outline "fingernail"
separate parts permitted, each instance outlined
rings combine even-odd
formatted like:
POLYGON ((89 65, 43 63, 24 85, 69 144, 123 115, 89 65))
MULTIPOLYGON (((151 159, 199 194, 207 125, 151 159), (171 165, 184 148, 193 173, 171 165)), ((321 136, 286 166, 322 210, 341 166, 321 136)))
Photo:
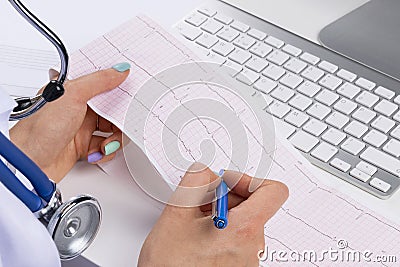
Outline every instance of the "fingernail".
POLYGON ((105 147, 105 155, 107 156, 115 152, 119 149, 121 145, 119 141, 115 141, 108 143, 105 147))
POLYGON ((120 63, 113 66, 112 68, 117 71, 122 73, 123 72, 124 72, 130 69, 131 67, 131 65, 129 63, 125 62, 121 63, 120 63))
POLYGON ((103 154, 99 152, 94 152, 96 153, 89 154, 88 157, 88 161, 89 163, 93 163, 99 161, 103 158, 103 154))

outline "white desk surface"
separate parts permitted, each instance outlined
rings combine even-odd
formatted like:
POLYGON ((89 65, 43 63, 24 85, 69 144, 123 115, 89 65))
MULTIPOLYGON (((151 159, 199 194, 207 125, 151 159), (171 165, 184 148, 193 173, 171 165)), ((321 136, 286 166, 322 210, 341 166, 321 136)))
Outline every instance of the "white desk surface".
MULTIPOLYGON (((97 167, 81 162, 69 173, 60 186, 66 198, 82 193, 88 193, 97 197, 101 202, 104 214, 102 227, 96 241, 84 255, 101 266, 135 266, 142 243, 161 212, 137 186, 129 177, 126 170, 121 166, 120 171, 113 176, 108 176, 97 167)), ((91 0, 80 1, 76 0, 64 1, 45 0, 39 1, 24 1, 61 36, 70 51, 74 51, 91 40, 115 27, 139 13, 147 14, 166 27, 169 27, 195 7, 202 4, 203 0, 148 0, 144 1, 134 0, 95 1, 91 0)), ((326 25, 366 2, 366 0, 275 0, 230 0, 246 9, 302 36, 316 42, 319 31, 326 25)), ((6 1, 0 1, 0 8, 1 12, 0 21, 1 36, 0 43, 22 46, 27 46, 39 49, 49 50, 48 44, 19 17, 15 14, 6 1)), ((385 201, 379 200, 318 169, 320 179, 343 192, 353 196, 356 200, 389 218, 400 223, 400 216, 396 209, 400 204, 400 192, 396 193, 393 197, 385 201)))

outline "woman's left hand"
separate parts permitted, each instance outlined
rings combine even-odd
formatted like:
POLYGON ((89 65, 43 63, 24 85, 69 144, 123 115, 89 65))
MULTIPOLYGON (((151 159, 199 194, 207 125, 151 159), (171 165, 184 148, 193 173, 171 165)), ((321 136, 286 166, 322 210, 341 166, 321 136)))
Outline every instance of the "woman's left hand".
POLYGON ((59 99, 46 105, 40 110, 30 117, 17 123, 10 131, 11 140, 41 168, 53 181, 58 182, 66 175, 78 160, 87 160, 91 163, 105 162, 114 158, 116 152, 121 146, 122 133, 118 128, 106 120, 100 117, 87 105, 87 101, 97 95, 115 88, 121 84, 129 75, 129 64, 121 63, 108 70, 104 70, 73 80, 65 82, 65 94, 59 99), (92 135, 96 131, 111 133, 113 134, 107 138, 92 135))

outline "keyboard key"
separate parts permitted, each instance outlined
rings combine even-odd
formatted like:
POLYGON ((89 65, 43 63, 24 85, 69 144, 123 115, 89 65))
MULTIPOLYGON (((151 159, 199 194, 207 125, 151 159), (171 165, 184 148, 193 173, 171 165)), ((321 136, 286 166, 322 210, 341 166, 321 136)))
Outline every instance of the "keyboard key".
POLYGON ((374 178, 370 181, 370 185, 375 188, 385 193, 389 191, 391 187, 391 185, 385 182, 380 179, 376 178, 374 178))
POLYGON ((301 112, 297 111, 294 110, 285 117, 285 121, 299 128, 308 121, 309 117, 309 116, 301 112))
POLYGON ((400 111, 399 111, 393 116, 394 117, 392 118, 398 122, 400 122, 400 111))
POLYGON ((303 130, 317 137, 321 135, 328 127, 325 123, 322 122, 315 119, 311 119, 303 128, 303 130))
POLYGON ((321 87, 316 84, 312 83, 308 81, 306 81, 297 88, 298 91, 309 97, 314 97, 321 89, 321 87))
MULTIPOLYGON (((272 104, 274 100, 271 96, 264 94, 263 95, 264 99, 266 102, 266 106, 268 107, 272 104)), ((282 121, 277 121, 280 122, 282 121)))
POLYGON ((230 25, 228 24, 232 23, 233 19, 232 18, 225 15, 221 13, 218 13, 214 18, 218 21, 226 25, 230 25))
POLYGON ((319 79, 323 77, 325 73, 321 70, 313 66, 311 66, 307 68, 301 75, 306 78, 313 82, 317 82, 319 79))
POLYGON ((310 152, 319 142, 319 140, 311 135, 302 131, 298 131, 297 133, 292 136, 289 140, 295 147, 302 151, 306 153, 310 152))
POLYGON ((187 23, 183 22, 184 23, 180 23, 177 27, 177 30, 186 38, 191 41, 193 41, 199 37, 202 33, 203 32, 199 29, 187 23))
POLYGON ((398 126, 392 131, 390 135, 393 137, 394 137, 400 140, 400 125, 398 126))
POLYGON ((235 48, 234 47, 232 44, 222 41, 219 41, 212 49, 212 51, 215 52, 220 55, 224 57, 228 56, 235 48))
POLYGON ((328 124, 338 129, 342 129, 350 120, 348 117, 338 112, 334 112, 324 121, 328 124))
POLYGON ((246 67, 247 67, 252 70, 259 73, 263 70, 268 66, 268 62, 267 61, 256 56, 254 56, 246 63, 246 67))
POLYGON ((393 91, 381 86, 380 86, 375 90, 375 94, 379 95, 380 96, 389 100, 393 98, 395 96, 395 92, 393 92, 393 91))
POLYGON ((337 71, 338 70, 338 66, 335 65, 331 63, 326 61, 322 61, 318 66, 322 69, 328 72, 333 73, 337 71))
POLYGON ((304 53, 299 57, 303 60, 313 65, 316 65, 320 60, 321 59, 316 56, 306 52, 307 53, 304 53))
POLYGON ((357 78, 357 75, 351 72, 344 69, 342 69, 338 71, 337 76, 347 81, 352 82, 357 78))
POLYGON ((237 30, 240 30, 238 31, 245 33, 243 32, 247 32, 250 28, 249 26, 239 21, 234 21, 230 26, 237 30))
POLYGON ((350 164, 338 158, 334 158, 330 163, 330 165, 343 172, 348 172, 350 170, 351 166, 350 164))
POLYGON ((319 103, 315 103, 307 110, 307 114, 308 114, 320 120, 323 120, 331 111, 331 109, 324 105, 319 103))
POLYGON ((222 65, 226 61, 225 57, 223 57, 213 52, 207 55, 207 60, 210 62, 215 63, 219 65, 222 65))
POLYGON ((400 95, 398 95, 394 100, 395 103, 400 104, 400 95))
POLYGON ((289 105, 298 109, 301 111, 305 111, 313 102, 312 100, 300 94, 298 94, 290 100, 289 105))
POLYGON ((218 37, 217 39, 214 35, 211 35, 207 33, 203 34, 196 40, 196 43, 208 49, 215 45, 218 41, 218 37))
POLYGON ((327 131, 326 131, 322 137, 323 140, 328 142, 333 145, 337 146, 346 138, 346 134, 345 134, 342 132, 333 128, 331 128, 327 131))
POLYGON ((230 60, 227 60, 224 64, 227 68, 224 70, 226 71, 232 76, 234 76, 243 70, 242 65, 241 65, 230 60))
POLYGON ((280 81, 280 83, 289 87, 293 89, 297 88, 303 81, 304 80, 300 77, 294 74, 290 73, 287 73, 280 81))
POLYGON ((263 40, 267 37, 267 34, 259 30, 253 28, 249 30, 247 34, 257 39, 258 40, 262 41, 263 40))
POLYGON ((223 24, 215 20, 211 19, 208 20, 208 21, 201 26, 201 30, 202 29, 207 32, 211 34, 215 34, 223 28, 223 24))
POLYGON ((368 127, 365 125, 356 121, 353 121, 343 130, 347 133, 357 138, 361 138, 368 130, 368 127))
POLYGON ((375 118, 376 114, 376 113, 371 110, 364 107, 361 107, 353 113, 352 116, 354 118, 365 124, 369 124, 372 120, 373 119, 375 118))
POLYGON ((397 159, 391 156, 372 147, 368 147, 360 156, 362 159, 393 174, 399 177, 400 173, 400 161, 397 159))
POLYGON ((353 99, 361 90, 360 88, 350 83, 346 82, 337 90, 337 93, 350 99, 353 99))
POLYGON ((207 56, 209 55, 210 51, 202 46, 199 45, 195 43, 194 42, 192 47, 191 47, 195 54, 197 55, 202 59, 203 59, 207 56))
POLYGON ((297 74, 298 74, 307 67, 307 64, 304 62, 296 58, 292 58, 287 62, 285 63, 284 67, 289 70, 297 74))
POLYGON ((288 45, 285 45, 282 49, 282 50, 291 55, 296 57, 300 55, 302 52, 302 50, 292 45, 286 44, 288 45))
POLYGON ((356 85, 357 85, 365 89, 371 91, 374 87, 375 89, 376 84, 364 78, 360 78, 356 81, 356 85))
POLYGON ((204 15, 198 12, 195 12, 193 13, 185 19, 186 22, 193 25, 193 26, 198 27, 204 23, 206 20, 207 22, 207 17, 204 15))
POLYGON ((385 117, 381 116, 378 117, 378 118, 374 120, 371 124, 372 127, 383 132, 383 133, 387 133, 395 126, 395 122, 385 117))
POLYGON ((270 64, 263 72, 262 74, 274 80, 277 80, 281 78, 286 72, 285 70, 280 67, 270 64))
POLYGON ((280 66, 284 64, 288 59, 289 61, 290 56, 285 53, 278 50, 275 50, 267 56, 267 60, 268 60, 280 66))
POLYGON ((342 149, 346 151, 355 156, 357 155, 365 148, 365 144, 352 137, 349 137, 341 146, 342 149))
POLYGON ((374 105, 379 101, 379 97, 369 92, 364 91, 356 98, 356 102, 357 102, 369 108, 370 108, 374 105))
POLYGON ((205 7, 203 8, 198 9, 198 13, 199 12, 209 17, 212 17, 216 15, 217 13, 216 11, 205 7))
POLYGON ((264 77, 260 79, 254 84, 254 88, 266 94, 269 94, 273 89, 277 87, 278 84, 272 80, 268 78, 264 77))
POLYGON ((239 36, 241 34, 236 30, 235 29, 228 27, 226 27, 220 31, 217 35, 220 38, 228 42, 231 42, 239 36))
POLYGON ((241 65, 242 65, 246 62, 251 58, 251 54, 250 53, 239 48, 236 48, 229 56, 228 58, 237 63, 241 65))
POLYGON ((256 40, 253 38, 247 35, 243 35, 245 34, 241 35, 237 38, 235 40, 233 43, 235 45, 243 49, 247 50, 256 43, 256 40))
POLYGON ((364 182, 367 182, 371 177, 371 175, 369 175, 358 169, 352 169, 350 173, 350 175, 364 182))
POLYGON ((349 115, 357 108, 357 104, 352 101, 345 98, 341 98, 334 106, 334 109, 338 110, 347 115, 349 115))
POLYGON ((265 40, 266 43, 275 47, 279 49, 280 48, 284 45, 284 42, 283 41, 272 36, 268 36, 265 40))
POLYGON ((384 115, 388 117, 389 117, 398 109, 398 105, 388 101, 389 100, 383 99, 385 100, 380 101, 374 108, 375 111, 379 112, 384 115))
POLYGON ((320 102, 328 106, 330 106, 334 103, 339 99, 339 96, 337 94, 330 91, 326 89, 324 89, 317 95, 315 99, 320 102))
POLYGON ((246 68, 244 68, 241 73, 238 74, 237 79, 238 80, 242 82, 247 85, 251 85, 255 83, 259 78, 260 77, 259 74, 253 71, 246 68))
POLYGON ((266 44, 261 42, 257 42, 256 44, 251 47, 249 51, 254 54, 262 58, 266 57, 273 49, 272 47, 266 44))
POLYGON ((376 167, 363 161, 362 161, 356 165, 356 168, 361 171, 369 175, 369 176, 373 176, 378 170, 376 167))
POLYGON ((277 121, 275 125, 276 127, 276 132, 280 134, 279 135, 287 139, 288 138, 293 134, 295 133, 296 129, 295 127, 285 122, 280 120, 281 121, 277 121))
POLYGON ((285 116, 290 112, 290 107, 287 105, 279 101, 274 101, 272 105, 270 106, 270 110, 271 114, 275 116, 280 119, 281 119, 285 116))
POLYGON ((319 82, 319 84, 331 90, 335 90, 337 88, 342 84, 342 80, 330 74, 327 74, 326 76, 322 78, 319 82))
POLYGON ((356 75, 353 73, 347 70, 343 69, 339 70, 336 74, 338 77, 343 79, 349 82, 354 82, 355 79, 357 79, 357 75, 356 75))
POLYGON ((383 147, 383 151, 384 151, 394 156, 395 157, 400 157, 400 142, 394 139, 392 139, 383 147))
POLYGON ((279 85, 271 94, 271 96, 285 103, 289 101, 289 99, 293 97, 295 94, 293 90, 281 85, 279 85))
POLYGON ((324 162, 327 162, 334 156, 338 153, 338 149, 333 146, 328 144, 324 142, 323 142, 315 148, 311 153, 312 156, 324 162))
POLYGON ((374 130, 372 130, 364 136, 363 141, 365 141, 367 143, 376 147, 378 147, 382 146, 385 141, 387 140, 387 136, 385 134, 379 133, 381 132, 374 130))

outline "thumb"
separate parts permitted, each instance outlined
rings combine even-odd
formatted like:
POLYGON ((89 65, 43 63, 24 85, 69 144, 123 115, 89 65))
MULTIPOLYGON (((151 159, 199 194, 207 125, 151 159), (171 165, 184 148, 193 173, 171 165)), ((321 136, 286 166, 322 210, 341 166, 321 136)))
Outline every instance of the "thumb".
POLYGON ((221 178, 216 175, 206 166, 200 163, 194 163, 188 170, 182 179, 179 185, 169 201, 169 202, 166 208, 167 211, 177 213, 181 216, 199 217, 204 215, 203 214, 200 207, 213 201, 215 197, 215 189, 221 183, 221 178))
POLYGON ((131 67, 129 63, 121 63, 113 66, 112 68, 95 72, 81 77, 77 79, 66 82, 67 90, 74 91, 75 96, 79 97, 79 100, 86 102, 95 96, 118 87, 128 76, 130 72, 130 67, 131 67))

